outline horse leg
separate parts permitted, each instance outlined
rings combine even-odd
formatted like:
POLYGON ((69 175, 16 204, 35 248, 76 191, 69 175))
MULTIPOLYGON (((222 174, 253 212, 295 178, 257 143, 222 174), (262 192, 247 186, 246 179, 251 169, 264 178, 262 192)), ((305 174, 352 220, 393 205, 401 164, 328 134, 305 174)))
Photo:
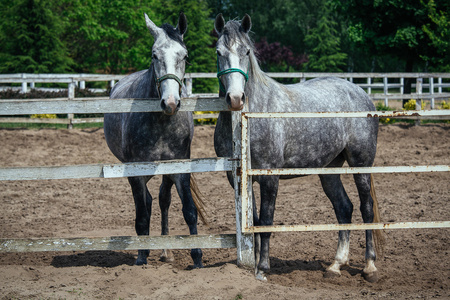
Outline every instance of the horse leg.
MULTIPOLYGON (((254 252, 255 258, 255 266, 258 266, 260 259, 261 241, 261 237, 259 233, 255 233, 257 234, 254 234, 255 254, 254 252)), ((252 193, 253 209, 253 218, 254 226, 259 226, 260 224, 256 203, 255 195, 253 191, 252 193)))
MULTIPOLYGON (((135 204, 136 217, 135 222, 135 228, 137 235, 149 235, 150 227, 151 208, 152 204, 152 198, 147 188, 146 184, 150 178, 146 177, 128 177, 128 180, 131 187, 135 204)), ((136 261, 136 265, 140 265, 147 264, 147 258, 149 254, 149 250, 138 250, 138 257, 136 261)))
MULTIPOLYGON (((173 182, 168 176, 164 175, 162 181, 160 188, 159 197, 159 204, 161 212, 161 235, 169 235, 168 216, 169 209, 171 202, 171 189, 173 185, 173 182)), ((174 258, 171 250, 169 249, 163 249, 160 258, 161 261, 166 262, 173 262, 174 258)))
MULTIPOLYGON (((351 223, 351 219, 353 210, 353 206, 345 190, 340 178, 340 175, 319 175, 323 189, 325 193, 332 203, 337 219, 339 224, 346 224, 351 223)), ((324 276, 329 277, 339 276, 341 266, 348 265, 349 259, 348 257, 349 253, 349 240, 350 230, 340 230, 338 234, 338 246, 334 262, 328 267, 324 276)))
MULTIPOLYGON (((360 209, 364 223, 373 223, 374 217, 373 204, 373 200, 371 194, 370 195, 371 181, 370 174, 355 174, 354 179, 356 184, 360 199, 360 209)), ((374 245, 373 234, 373 230, 366 230, 366 251, 365 253, 366 265, 362 273, 364 279, 370 282, 376 282, 378 279, 378 271, 374 264, 376 259, 376 253, 374 245)))
MULTIPOLYGON (((197 235, 197 209, 194 203, 191 192, 190 185, 190 174, 174 174, 176 175, 171 175, 171 179, 175 184, 179 195, 182 202, 182 210, 185 221, 189 228, 190 235, 197 235)), ((194 268, 202 268, 202 250, 198 248, 194 249, 191 249, 191 256, 193 260, 194 264, 194 268)))
MULTIPOLYGON (((259 184, 260 184, 261 203, 259 223, 262 226, 273 225, 273 221, 275 208, 276 199, 278 190, 279 180, 279 176, 260 176, 259 184)), ((267 280, 263 273, 270 270, 269 251, 269 246, 271 233, 260 233, 260 259, 256 269, 256 278, 260 280, 267 280)))

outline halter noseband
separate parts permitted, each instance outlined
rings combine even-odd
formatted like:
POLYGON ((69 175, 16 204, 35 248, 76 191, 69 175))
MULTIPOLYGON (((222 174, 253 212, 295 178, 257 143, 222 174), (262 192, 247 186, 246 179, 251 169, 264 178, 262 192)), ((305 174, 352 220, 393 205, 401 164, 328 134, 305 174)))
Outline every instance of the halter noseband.
POLYGON ((221 80, 221 76, 227 74, 235 72, 241 73, 244 77, 245 78, 245 82, 247 82, 249 78, 248 74, 243 71, 243 70, 235 68, 231 68, 223 70, 224 71, 219 71, 219 63, 217 58, 217 76, 219 83, 220 89, 222 92, 226 92, 225 88, 222 83, 221 80))
MULTIPOLYGON (((182 83, 181 79, 174 74, 167 74, 157 78, 155 75, 155 81, 157 88, 157 92, 158 90, 159 97, 161 97, 161 92, 160 90, 161 84, 164 80, 171 79, 175 80, 179 85, 179 94, 181 98, 182 86, 183 83, 182 83)), ((156 75, 155 69, 153 64, 154 74, 156 75)))

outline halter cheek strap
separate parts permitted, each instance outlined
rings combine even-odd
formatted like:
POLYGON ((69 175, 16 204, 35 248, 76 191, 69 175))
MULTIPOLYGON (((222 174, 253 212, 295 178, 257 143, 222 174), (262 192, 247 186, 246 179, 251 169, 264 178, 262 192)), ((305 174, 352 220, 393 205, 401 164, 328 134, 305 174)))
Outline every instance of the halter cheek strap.
POLYGON ((221 80, 221 76, 223 76, 223 75, 235 72, 241 73, 244 77, 245 78, 245 82, 247 82, 249 78, 248 74, 243 71, 243 70, 235 68, 231 68, 220 71, 219 67, 218 58, 217 60, 217 76, 219 83, 220 89, 222 92, 226 92, 225 88, 221 80))

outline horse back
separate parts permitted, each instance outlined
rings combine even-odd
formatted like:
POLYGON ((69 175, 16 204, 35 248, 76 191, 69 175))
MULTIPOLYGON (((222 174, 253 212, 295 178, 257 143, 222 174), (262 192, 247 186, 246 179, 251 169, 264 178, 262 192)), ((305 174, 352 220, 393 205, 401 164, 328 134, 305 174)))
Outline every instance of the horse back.
MULTIPOLYGON (((358 151, 369 152, 371 157, 375 155, 378 126, 378 120, 370 118, 287 118, 283 119, 254 119, 250 124, 250 143, 252 154, 252 165, 263 168, 268 167, 322 167, 327 165, 340 154, 358 151)), ((335 112, 358 111, 373 111, 375 108, 369 96, 359 87, 345 80, 327 77, 329 78, 319 78, 292 85, 283 85, 276 83, 269 85, 270 91, 260 90, 259 95, 254 95, 249 101, 257 99, 257 103, 249 103, 250 111, 255 112, 335 112)))

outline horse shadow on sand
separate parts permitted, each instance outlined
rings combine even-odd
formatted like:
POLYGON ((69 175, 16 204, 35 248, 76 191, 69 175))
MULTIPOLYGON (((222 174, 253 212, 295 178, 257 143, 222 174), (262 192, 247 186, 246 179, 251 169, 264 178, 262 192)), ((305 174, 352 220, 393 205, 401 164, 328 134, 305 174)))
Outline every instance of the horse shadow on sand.
POLYGON ((89 266, 93 266, 111 268, 123 265, 127 265, 132 266, 135 262, 135 256, 131 253, 115 251, 87 251, 85 252, 75 253, 68 255, 62 255, 54 256, 51 265, 57 268, 76 267, 89 266))

